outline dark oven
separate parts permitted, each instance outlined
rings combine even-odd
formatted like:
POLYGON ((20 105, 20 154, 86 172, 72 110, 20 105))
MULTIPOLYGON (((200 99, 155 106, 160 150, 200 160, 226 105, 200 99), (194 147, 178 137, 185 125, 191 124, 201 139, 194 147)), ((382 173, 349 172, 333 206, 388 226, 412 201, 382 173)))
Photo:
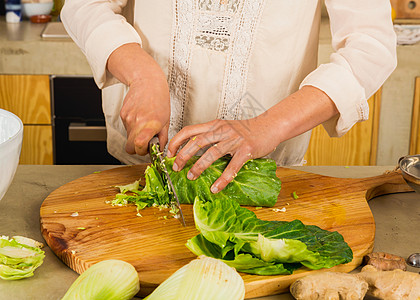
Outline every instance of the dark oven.
POLYGON ((109 154, 106 147, 106 136, 105 119, 102 110, 101 92, 96 85, 92 77, 74 76, 75 77, 61 76, 51 76, 51 89, 53 112, 53 133, 54 155, 54 164, 62 165, 85 164, 120 164, 120 162, 109 154))

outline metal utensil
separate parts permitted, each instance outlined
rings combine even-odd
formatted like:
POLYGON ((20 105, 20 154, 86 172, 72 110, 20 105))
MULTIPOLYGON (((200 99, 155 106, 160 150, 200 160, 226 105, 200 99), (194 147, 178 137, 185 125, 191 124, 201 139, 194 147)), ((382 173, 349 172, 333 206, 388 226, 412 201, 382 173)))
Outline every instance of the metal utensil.
POLYGON ((402 175, 404 179, 410 187, 420 194, 420 155, 410 155, 412 156, 407 156, 399 158, 399 167, 402 171, 402 175))
POLYGON ((406 261, 408 265, 412 266, 413 267, 420 268, 420 253, 413 253, 408 257, 406 261))
POLYGON ((175 201, 174 205, 177 207, 178 211, 176 216, 177 216, 181 223, 185 228, 186 225, 185 220, 183 215, 179 200, 175 190, 173 184, 166 167, 163 161, 163 159, 161 155, 160 146, 159 140, 157 136, 154 136, 149 142, 149 152, 151 159, 152 163, 158 160, 160 168, 163 173, 163 174, 167 180, 169 191, 173 194, 175 201), (153 146, 157 147, 158 153, 155 153, 152 149, 153 146))

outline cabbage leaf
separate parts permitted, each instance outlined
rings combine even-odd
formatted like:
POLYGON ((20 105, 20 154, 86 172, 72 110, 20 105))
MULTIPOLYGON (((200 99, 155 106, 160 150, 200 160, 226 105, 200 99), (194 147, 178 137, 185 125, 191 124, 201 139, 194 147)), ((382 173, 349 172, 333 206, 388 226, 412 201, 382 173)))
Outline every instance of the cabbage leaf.
POLYGON ((165 163, 177 194, 181 203, 193 204, 196 197, 204 200, 225 199, 232 199, 241 205, 256 206, 263 206, 272 207, 276 203, 281 187, 280 179, 276 175, 277 164, 272 160, 263 158, 250 160, 244 164, 234 179, 223 190, 214 195, 210 190, 211 186, 222 173, 230 161, 231 157, 223 157, 218 159, 208 168, 194 181, 187 179, 188 172, 194 164, 199 158, 197 155, 190 159, 182 170, 178 172, 173 171, 172 168, 175 158, 167 159, 165 163))
MULTIPOLYGON (((43 251, 38 246, 34 246, 37 242, 27 238, 17 237, 9 239, 7 236, 0 236, 0 278, 6 280, 15 280, 30 277, 34 275, 34 270, 42 264, 45 256, 43 251), (31 242, 24 244, 25 240, 31 242)), ((39 245, 43 244, 38 243, 39 245)))
POLYGON ((194 219, 197 228, 201 233, 188 241, 186 245, 195 255, 204 255, 220 259, 229 265, 242 272, 261 275, 291 274, 294 270, 303 266, 312 269, 330 268, 336 265, 350 262, 353 258, 353 252, 338 232, 330 232, 313 225, 304 225, 299 219, 291 222, 281 221, 266 221, 258 219, 254 213, 247 209, 241 207, 234 201, 227 199, 216 199, 212 201, 203 201, 196 197, 194 204, 194 219))
MULTIPOLYGON (((189 160, 184 168, 180 171, 176 172, 172 169, 175 158, 164 158, 164 163, 171 179, 181 204, 193 204, 196 197, 208 201, 216 199, 232 199, 241 205, 256 206, 264 206, 271 207, 276 203, 281 187, 281 181, 276 175, 276 165, 274 161, 269 159, 259 159, 249 160, 241 169, 231 183, 228 184, 225 189, 214 195, 210 190, 211 186, 222 173, 231 159, 227 157, 219 158, 194 181, 187 179, 188 172, 199 157, 195 156, 189 160)), ((173 196, 170 192, 166 178, 161 170, 162 168, 157 161, 146 168, 145 173, 145 186, 141 191, 138 182, 122 186, 117 186, 121 191, 111 203, 112 205, 126 205, 130 203, 136 204, 138 209, 153 206, 164 206, 169 207, 174 200, 173 196)))

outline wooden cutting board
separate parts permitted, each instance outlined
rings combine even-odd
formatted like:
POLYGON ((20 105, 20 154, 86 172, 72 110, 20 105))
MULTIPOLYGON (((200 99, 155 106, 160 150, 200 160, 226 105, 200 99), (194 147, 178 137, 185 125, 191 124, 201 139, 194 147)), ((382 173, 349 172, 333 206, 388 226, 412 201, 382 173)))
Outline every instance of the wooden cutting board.
MULTIPOLYGON (((44 200, 40 212, 42 234, 48 244, 57 256, 76 272, 81 273, 94 263, 108 259, 120 259, 130 263, 138 270, 142 295, 148 294, 158 285, 178 269, 197 257, 184 246, 188 239, 198 234, 194 224, 191 205, 182 205, 187 227, 183 227, 177 219, 167 218, 168 211, 151 208, 143 209, 139 218, 134 206, 122 207, 114 207, 104 202, 113 199, 118 190, 112 186, 127 184, 142 178, 146 165, 137 165, 112 169, 80 178, 64 185, 53 192, 44 200)), ((333 271, 348 272, 360 265, 364 255, 372 251, 376 225, 366 200, 381 194, 411 190, 397 172, 375 177, 359 179, 343 179, 324 176, 285 168, 278 168, 277 175, 282 180, 282 186, 275 209, 285 208, 286 212, 276 211, 271 208, 256 209, 248 206, 260 219, 292 221, 299 218, 303 223, 316 225, 326 230, 337 231, 342 234, 354 253, 354 260, 347 264, 334 267, 333 271), (293 191, 299 196, 298 200, 292 197, 293 191)), ((302 268, 289 276, 262 276, 241 274, 245 282, 247 298, 276 294, 286 291, 291 283, 298 278, 310 273, 321 272, 302 268)))

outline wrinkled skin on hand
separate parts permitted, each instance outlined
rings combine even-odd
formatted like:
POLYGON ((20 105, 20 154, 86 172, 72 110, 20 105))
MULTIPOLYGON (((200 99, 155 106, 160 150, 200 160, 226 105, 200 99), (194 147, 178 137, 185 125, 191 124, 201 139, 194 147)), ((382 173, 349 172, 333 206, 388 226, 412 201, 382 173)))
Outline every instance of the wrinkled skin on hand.
POLYGON ((177 171, 181 170, 189 159, 203 147, 211 146, 194 165, 188 175, 189 180, 194 180, 217 159, 225 155, 231 155, 232 159, 222 174, 213 184, 211 189, 213 193, 219 192, 234 178, 246 161, 264 156, 272 152, 282 142, 305 132, 337 115, 338 111, 332 100, 323 91, 311 86, 304 86, 303 88, 287 97, 260 115, 248 120, 215 120, 207 123, 189 126, 182 129, 170 142, 168 148, 168 157, 174 156, 182 145, 186 143, 184 147, 178 153, 174 163, 173 169, 177 171))
POLYGON ((166 76, 156 61, 136 43, 129 43, 121 46, 112 52, 108 60, 107 65, 108 70, 119 80, 128 86, 129 90, 125 98, 120 112, 120 116, 127 131, 127 136, 126 151, 130 154, 146 155, 148 151, 148 143, 153 136, 157 134, 163 148, 166 144, 168 139, 168 131, 170 116, 170 103, 169 88, 167 83, 166 76))
POLYGON ((273 129, 266 120, 266 113, 258 117, 247 120, 215 120, 207 123, 184 127, 171 141, 168 149, 169 151, 168 156, 172 156, 183 143, 187 142, 185 146, 178 152, 174 165, 174 171, 181 170, 189 159, 198 151, 204 147, 210 146, 209 148, 193 166, 188 174, 189 180, 194 180, 217 159, 225 155, 231 155, 232 159, 220 177, 212 186, 212 192, 216 193, 224 188, 234 178, 241 168, 248 160, 264 156, 272 152, 278 144, 278 140, 274 138, 273 129))

